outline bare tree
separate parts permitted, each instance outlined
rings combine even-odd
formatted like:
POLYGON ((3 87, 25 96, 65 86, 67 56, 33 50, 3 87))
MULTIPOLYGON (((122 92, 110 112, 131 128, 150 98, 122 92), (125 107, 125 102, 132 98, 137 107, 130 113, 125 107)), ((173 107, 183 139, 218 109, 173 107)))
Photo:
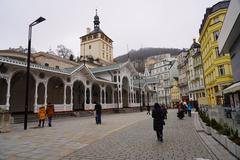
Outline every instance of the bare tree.
POLYGON ((72 54, 72 50, 65 47, 64 45, 60 44, 61 45, 57 45, 57 50, 56 48, 57 55, 63 58, 65 58, 69 59, 70 55, 72 54))

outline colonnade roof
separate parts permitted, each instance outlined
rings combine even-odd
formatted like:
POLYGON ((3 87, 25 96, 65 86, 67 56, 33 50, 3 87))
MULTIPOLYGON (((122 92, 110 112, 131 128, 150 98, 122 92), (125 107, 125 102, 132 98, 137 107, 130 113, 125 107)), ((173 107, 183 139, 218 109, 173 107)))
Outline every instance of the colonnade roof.
MULTIPOLYGON (((106 80, 100 79, 97 77, 95 77, 91 70, 84 65, 82 64, 78 66, 74 67, 59 69, 61 68, 57 68, 49 67, 44 65, 32 63, 30 63, 30 67, 31 69, 35 69, 43 71, 51 72, 61 74, 67 75, 71 75, 77 71, 83 69, 85 69, 90 75, 94 80, 101 82, 115 84, 117 83, 113 82, 106 80)), ((27 67, 27 63, 26 61, 22 61, 20 60, 7 57, 4 57, 0 56, 0 63, 5 63, 7 64, 14 65, 22 67, 27 67)))
POLYGON ((120 69, 122 63, 119 63, 110 65, 107 66, 99 67, 91 69, 91 72, 94 73, 104 72, 113 70, 117 70, 120 69))

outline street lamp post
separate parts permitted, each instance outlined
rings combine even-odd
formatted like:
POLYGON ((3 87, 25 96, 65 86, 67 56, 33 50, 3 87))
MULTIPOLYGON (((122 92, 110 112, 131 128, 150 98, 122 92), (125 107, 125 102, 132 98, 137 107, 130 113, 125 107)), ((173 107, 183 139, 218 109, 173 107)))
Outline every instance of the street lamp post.
POLYGON ((31 44, 32 28, 33 26, 38 24, 39 23, 40 23, 46 19, 42 17, 39 17, 38 19, 33 22, 29 25, 28 40, 28 47, 27 64, 27 68, 26 79, 26 83, 25 100, 25 106, 24 123, 24 130, 27 130, 27 122, 28 110, 29 102, 28 104, 29 94, 29 85, 30 69, 30 62, 31 48, 31 44))

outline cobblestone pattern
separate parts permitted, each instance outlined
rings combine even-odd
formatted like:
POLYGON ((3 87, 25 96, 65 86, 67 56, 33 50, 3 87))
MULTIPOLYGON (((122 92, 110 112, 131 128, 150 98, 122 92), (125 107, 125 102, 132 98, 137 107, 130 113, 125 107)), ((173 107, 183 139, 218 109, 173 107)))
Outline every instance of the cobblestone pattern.
POLYGON ((112 159, 121 160, 157 160, 161 159, 168 160, 191 160, 196 158, 213 159, 212 155, 211 155, 202 142, 196 132, 193 123, 193 118, 186 117, 183 121, 176 118, 176 111, 170 111, 166 125, 164 131, 164 139, 163 143, 157 141, 155 133, 152 128, 152 118, 149 117, 148 119, 134 124, 111 134, 98 141, 76 151, 63 158, 63 159, 68 160, 114 160, 112 159))

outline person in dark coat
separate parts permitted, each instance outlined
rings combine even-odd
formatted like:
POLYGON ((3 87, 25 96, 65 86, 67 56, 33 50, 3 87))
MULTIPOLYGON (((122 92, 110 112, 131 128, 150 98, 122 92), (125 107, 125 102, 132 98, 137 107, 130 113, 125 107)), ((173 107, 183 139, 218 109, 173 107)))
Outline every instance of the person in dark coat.
POLYGON ((158 141, 161 141, 162 143, 163 139, 163 125, 165 125, 164 118, 164 114, 162 109, 158 103, 155 103, 154 105, 154 109, 152 110, 153 124, 153 128, 156 132, 157 133, 157 137, 158 141))
POLYGON ((98 103, 97 102, 95 106, 96 116, 96 124, 101 124, 101 114, 102 106, 98 103))

